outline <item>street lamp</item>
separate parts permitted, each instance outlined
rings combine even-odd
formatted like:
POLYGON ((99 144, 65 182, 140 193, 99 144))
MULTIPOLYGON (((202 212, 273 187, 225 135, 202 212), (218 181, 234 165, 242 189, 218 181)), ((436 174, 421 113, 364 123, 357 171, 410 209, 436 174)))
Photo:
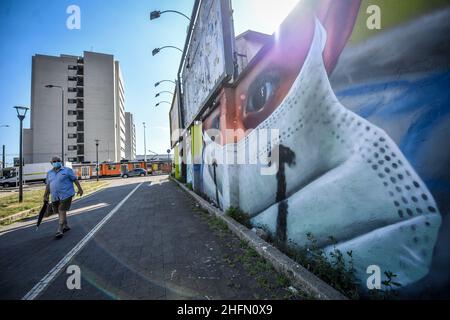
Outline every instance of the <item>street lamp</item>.
POLYGON ((162 91, 158 93, 155 95, 155 98, 158 97, 163 93, 167 93, 173 95, 173 93, 169 91, 162 91))
MULTIPOLYGON (((147 166, 147 155, 146 151, 147 153, 146 144, 146 124, 147 123, 143 122, 144 134, 144 158, 145 166, 147 166)), ((147 170, 147 167, 146 168, 147 170)))
POLYGON ((23 121, 29 108, 21 106, 15 106, 14 108, 16 109, 18 118, 20 122, 20 129, 19 148, 19 203, 23 202, 23 121))
POLYGON ((161 14, 169 12, 174 13, 181 15, 190 21, 190 18, 186 15, 178 11, 174 10, 169 10, 161 11, 155 10, 150 13, 150 20, 153 20, 158 18, 162 15, 161 14))
POLYGON ((163 101, 159 102, 154 106, 157 107, 161 104, 163 103, 167 103, 167 104, 171 105, 171 103, 167 101, 163 101))
POLYGON ((62 128, 61 145, 62 149, 61 153, 61 159, 64 166, 65 161, 64 156, 64 114, 64 89, 62 86, 52 85, 47 85, 44 87, 49 88, 57 88, 61 90, 61 94, 62 100, 61 99, 62 105, 61 104, 62 112, 62 116, 61 120, 62 128))
POLYGON ((99 141, 101 141, 97 139, 95 140, 96 146, 96 180, 99 181, 99 160, 98 153, 99 141))
POLYGON ((160 85, 161 83, 166 82, 170 82, 174 84, 175 86, 176 84, 176 82, 171 80, 162 80, 157 82, 153 85, 156 87, 160 85))
POLYGON ((171 166, 170 155, 171 149, 167 149, 168 158, 168 162, 169 174, 171 173, 171 166))
POLYGON ((178 50, 182 53, 183 53, 183 50, 175 46, 164 46, 162 47, 153 49, 152 51, 152 55, 154 56, 159 53, 162 49, 168 48, 172 48, 178 50))

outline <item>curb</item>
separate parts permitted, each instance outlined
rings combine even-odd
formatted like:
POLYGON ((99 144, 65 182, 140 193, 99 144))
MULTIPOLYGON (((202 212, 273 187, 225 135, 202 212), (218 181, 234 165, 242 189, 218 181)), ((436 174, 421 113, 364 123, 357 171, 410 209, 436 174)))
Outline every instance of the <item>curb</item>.
POLYGON ((186 192, 199 203, 200 206, 211 214, 216 216, 227 224, 229 229, 242 240, 246 241, 250 247, 254 249, 263 257, 272 264, 274 268, 288 278, 292 283, 317 299, 322 300, 348 300, 348 298, 300 265, 291 259, 279 250, 256 235, 256 234, 225 214, 224 212, 213 206, 201 197, 189 189, 183 184, 172 177, 169 178, 180 186, 186 192))
MULTIPOLYGON (((27 217, 31 214, 34 213, 42 207, 40 206, 32 208, 23 211, 4 218, 0 218, 0 226, 3 226, 4 223, 11 224, 21 220, 27 217)), ((74 203, 82 199, 84 199, 99 192, 104 190, 107 186, 107 185, 98 189, 91 193, 87 194, 81 198, 75 199, 71 202, 74 203)))

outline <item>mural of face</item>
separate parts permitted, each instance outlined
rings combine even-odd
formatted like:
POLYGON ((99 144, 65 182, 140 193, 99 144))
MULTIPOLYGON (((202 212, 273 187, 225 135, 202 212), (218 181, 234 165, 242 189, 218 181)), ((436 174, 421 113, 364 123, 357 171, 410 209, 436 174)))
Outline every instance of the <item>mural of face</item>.
MULTIPOLYGON (((340 29, 342 34, 336 34, 336 29, 329 27, 337 16, 342 13, 339 3, 351 6, 356 1, 323 1, 324 7, 331 8, 326 15, 320 5, 312 11, 302 12, 304 27, 289 56, 277 46, 258 67, 237 86, 235 98, 235 115, 227 108, 227 116, 215 110, 205 123, 205 129, 235 127, 246 132, 234 138, 236 142, 223 135, 221 141, 214 141, 205 133, 204 159, 228 154, 233 146, 238 153, 251 148, 251 142, 257 140, 260 131, 267 129, 280 129, 279 136, 261 149, 259 156, 266 157, 265 151, 279 147, 279 157, 269 164, 276 167, 277 175, 261 175, 262 165, 246 164, 234 166, 223 165, 216 168, 214 180, 210 166, 203 171, 204 192, 212 197, 220 189, 219 204, 224 207, 236 198, 240 208, 249 214, 253 225, 266 228, 280 241, 302 246, 308 244, 307 233, 313 234, 319 245, 327 254, 336 248, 343 252, 352 251, 358 279, 365 280, 367 266, 377 265, 384 271, 394 272, 403 286, 416 282, 428 273, 441 219, 436 203, 425 185, 392 139, 381 129, 347 109, 338 101, 330 85, 328 77, 345 43, 354 21, 350 7, 345 8, 350 15, 349 24, 340 29), (290 60, 297 63, 296 68, 288 68, 290 60), (335 246, 330 237, 338 242, 335 246)), ((280 34, 280 38, 293 36, 280 34)), ((288 18, 287 24, 294 22, 288 18)))

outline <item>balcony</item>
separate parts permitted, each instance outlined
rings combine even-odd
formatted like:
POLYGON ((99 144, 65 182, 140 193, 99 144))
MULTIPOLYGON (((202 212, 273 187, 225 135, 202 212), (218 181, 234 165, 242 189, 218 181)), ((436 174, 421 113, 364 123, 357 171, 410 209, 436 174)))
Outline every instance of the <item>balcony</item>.
POLYGON ((77 143, 84 143, 84 133, 79 133, 77 136, 77 143))
POLYGON ((81 120, 84 120, 84 111, 80 110, 78 110, 76 114, 77 116, 77 121, 79 120, 83 121, 81 120))

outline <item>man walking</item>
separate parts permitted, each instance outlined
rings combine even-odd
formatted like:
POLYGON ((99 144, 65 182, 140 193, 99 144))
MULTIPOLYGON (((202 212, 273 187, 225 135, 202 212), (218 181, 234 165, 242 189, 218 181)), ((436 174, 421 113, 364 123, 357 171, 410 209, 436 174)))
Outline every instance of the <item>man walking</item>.
POLYGON ((67 221, 67 212, 70 208, 73 196, 75 195, 73 184, 77 185, 78 192, 76 193, 82 197, 83 190, 72 169, 63 167, 60 157, 54 156, 51 161, 53 167, 54 168, 47 173, 46 184, 46 189, 44 195, 44 201, 48 201, 51 193, 53 211, 59 215, 59 224, 56 236, 57 239, 62 238, 64 233, 70 230, 67 221))

